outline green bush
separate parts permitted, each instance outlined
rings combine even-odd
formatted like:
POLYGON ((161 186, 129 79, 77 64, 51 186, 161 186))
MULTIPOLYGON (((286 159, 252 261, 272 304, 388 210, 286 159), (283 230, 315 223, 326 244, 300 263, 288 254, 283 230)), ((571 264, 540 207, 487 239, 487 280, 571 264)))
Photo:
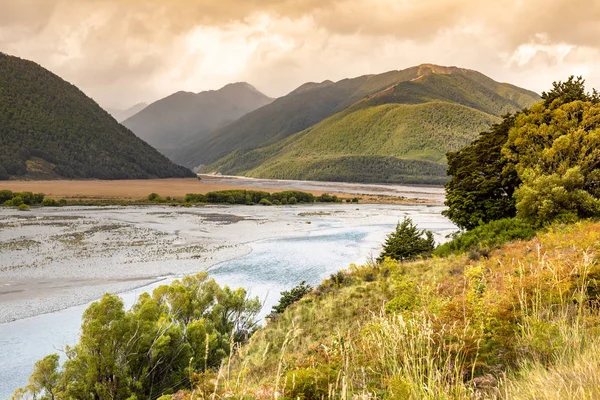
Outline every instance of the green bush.
POLYGON ((20 204, 17 208, 18 210, 25 211, 30 209, 30 207, 26 204, 20 204))
POLYGON ((60 206, 66 206, 68 203, 66 199, 61 199, 58 201, 59 205, 60 206))
POLYGON ((259 204, 267 206, 273 205, 272 204, 268 199, 264 198, 259 201, 259 204))
POLYGON ((9 190, 0 190, 0 202, 3 203, 9 200, 12 200, 13 196, 13 192, 9 190))
POLYGON ((288 200, 288 204, 296 204, 297 202, 297 201, 296 197, 290 197, 288 200))
POLYGON ((474 258, 478 255, 485 255, 485 250, 493 248, 510 241, 531 239, 536 233, 531 224, 517 218, 506 218, 500 220, 492 221, 475 229, 457 234, 451 241, 439 246, 434 250, 433 254, 442 257, 451 254, 460 254, 471 250, 474 258))
POLYGON ((160 196, 156 193, 152 193, 148 195, 147 199, 151 202, 160 202, 162 200, 160 196))
POLYGON ((322 202, 341 202, 341 200, 335 195, 330 195, 327 193, 323 193, 323 194, 318 197, 317 196, 317 201, 322 202))
POLYGON ((276 199, 272 201, 272 204, 275 205, 281 205, 281 202, 278 200, 276 199))
POLYGON ((381 254, 377 259, 380 263, 387 257, 400 261, 413 260, 420 256, 427 256, 431 254, 435 246, 433 235, 430 231, 419 231, 414 223, 409 217, 405 217, 402 223, 398 223, 395 231, 388 235, 381 254))
POLYGON ((42 202, 42 206, 49 207, 57 207, 60 205, 59 202, 53 199, 49 198, 45 198, 42 202))
POLYGON ((10 206, 17 207, 25 203, 22 197, 20 196, 15 196, 10 202, 10 206))
POLYGON ((302 281, 300 284, 288 291, 281 292, 281 297, 279 301, 279 304, 273 307, 272 312, 278 314, 282 313, 292 304, 298 301, 307 294, 312 291, 312 286, 306 284, 306 281, 302 281))
POLYGON ((187 193, 184 199, 185 203, 206 203, 207 201, 206 195, 200 194, 187 193))

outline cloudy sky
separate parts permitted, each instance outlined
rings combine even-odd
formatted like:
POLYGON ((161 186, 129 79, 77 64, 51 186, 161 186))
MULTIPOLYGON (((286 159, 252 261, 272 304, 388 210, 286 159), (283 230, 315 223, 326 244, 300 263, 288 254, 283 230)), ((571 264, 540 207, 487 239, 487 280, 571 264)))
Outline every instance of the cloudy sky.
POLYGON ((230 82, 247 81, 268 95, 275 97, 283 95, 306 81, 340 80, 344 78, 405 68, 423 63, 434 63, 475 69, 497 80, 510 82, 539 92, 548 88, 553 80, 563 80, 572 74, 585 76, 589 87, 600 87, 600 0, 208 0, 0 0, 0 51, 35 61, 76 85, 105 107, 124 108, 142 101, 153 101, 179 90, 198 91, 218 88, 230 82))

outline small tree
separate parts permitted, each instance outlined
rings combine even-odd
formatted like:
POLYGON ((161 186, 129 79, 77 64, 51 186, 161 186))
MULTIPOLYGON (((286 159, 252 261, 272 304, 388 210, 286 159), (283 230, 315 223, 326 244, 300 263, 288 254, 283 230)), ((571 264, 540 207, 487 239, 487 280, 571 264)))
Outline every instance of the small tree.
POLYGON ((281 292, 281 297, 278 305, 277 305, 272 308, 272 312, 276 314, 280 314, 284 312, 290 305, 298 301, 307 294, 312 291, 312 287, 306 284, 306 281, 302 281, 300 284, 288 291, 281 292))
POLYGON ((387 257, 400 261, 412 260, 420 256, 427 256, 431 254, 435 247, 435 242, 431 231, 419 230, 410 218, 405 217, 402 223, 398 223, 395 231, 388 235, 382 252, 376 261, 382 262, 387 257))

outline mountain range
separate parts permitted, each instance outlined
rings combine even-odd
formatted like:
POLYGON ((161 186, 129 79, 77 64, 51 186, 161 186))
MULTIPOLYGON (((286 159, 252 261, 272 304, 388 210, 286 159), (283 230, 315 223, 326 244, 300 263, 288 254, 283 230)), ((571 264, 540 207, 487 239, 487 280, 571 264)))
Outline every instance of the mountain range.
POLYGON ((191 177, 195 176, 189 169, 176 165, 120 124, 96 103, 73 85, 33 62, 0 53, 0 143, 0 179, 18 178, 23 179, 87 178, 114 179, 182 177, 191 177))
POLYGON ((267 178, 378 182, 439 183, 445 181, 445 154, 467 144, 503 114, 520 110, 540 100, 536 93, 509 84, 497 82, 474 70, 425 64, 413 68, 333 82, 307 83, 288 94, 210 133, 197 136, 185 146, 171 154, 171 159, 190 168, 201 167, 199 171, 267 178))
POLYGON ((108 108, 105 110, 111 114, 119 123, 125 120, 138 113, 148 106, 148 103, 142 102, 123 110, 123 109, 108 108))
POLYGON ((220 89, 195 93, 180 91, 153 103, 138 113, 125 120, 121 123, 131 130, 139 137, 168 156, 180 149, 185 147, 187 141, 191 139, 197 140, 204 137, 216 129, 234 121, 246 114, 274 101, 247 83, 233 83, 220 89))

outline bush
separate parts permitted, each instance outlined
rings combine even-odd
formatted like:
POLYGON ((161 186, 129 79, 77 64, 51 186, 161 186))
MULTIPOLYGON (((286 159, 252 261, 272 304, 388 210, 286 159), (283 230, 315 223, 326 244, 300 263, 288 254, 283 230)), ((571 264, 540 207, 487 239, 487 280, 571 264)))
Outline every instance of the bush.
POLYGON ((536 233, 531 224, 517 218, 508 218, 494 221, 493 221, 469 231, 457 234, 451 241, 439 246, 434 250, 433 254, 442 257, 453 253, 458 254, 470 251, 473 259, 477 259, 481 256, 486 256, 488 250, 510 241, 531 239, 536 233))
POLYGON ((306 284, 306 281, 302 281, 300 284, 288 291, 281 292, 281 297, 279 301, 279 304, 273 307, 273 313, 280 314, 284 312, 290 305, 298 301, 307 294, 312 291, 312 287, 306 284))
POLYGON ((412 260, 420 256, 427 256, 431 254, 435 247, 435 243, 433 235, 430 231, 419 231, 410 218, 405 217, 402 223, 398 223, 395 231, 389 234, 384 245, 383 250, 377 260, 381 262, 387 257, 400 261, 412 260))
POLYGON ((25 203, 22 197, 20 196, 15 196, 10 202, 10 206, 17 207, 25 203))
POLYGON ((0 202, 3 203, 9 200, 12 200, 13 196, 13 192, 9 190, 0 190, 0 202))
POLYGON ((61 199, 58 201, 59 205, 60 206, 66 206, 68 203, 66 199, 61 199))
POLYGON ((296 197, 290 197, 288 200, 288 204, 296 204, 297 202, 297 201, 296 197))
POLYGON ((275 205, 281 205, 281 202, 278 200, 276 199, 272 201, 272 204, 275 205))
POLYGON ((160 202, 162 200, 160 196, 156 193, 152 193, 148 195, 147 199, 151 202, 160 202))
POLYGON ((207 201, 206 196, 202 194, 197 194, 189 193, 185 195, 184 201, 187 203, 206 203, 207 201))
POLYGON ((318 197, 317 200, 317 201, 322 202, 341 202, 341 200, 335 195, 329 195, 328 193, 324 193, 318 197))
POLYGON ((259 204, 267 206, 273 205, 272 204, 268 199, 264 198, 259 201, 259 204))
POLYGON ((42 202, 42 206, 47 207, 57 207, 60 205, 59 202, 53 199, 49 198, 45 198, 42 202))
POLYGON ((30 207, 26 204, 20 204, 17 208, 18 210, 25 211, 30 209, 30 207))

